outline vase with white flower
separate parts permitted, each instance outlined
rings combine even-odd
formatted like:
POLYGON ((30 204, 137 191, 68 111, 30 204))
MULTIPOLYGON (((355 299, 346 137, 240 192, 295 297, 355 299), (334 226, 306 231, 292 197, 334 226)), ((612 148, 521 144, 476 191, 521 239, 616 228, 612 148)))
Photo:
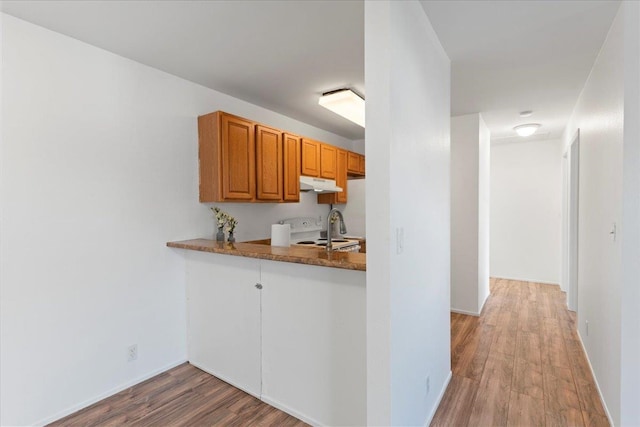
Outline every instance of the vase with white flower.
POLYGON ((228 233, 228 237, 227 242, 231 243, 235 242, 234 232, 238 222, 234 217, 230 216, 228 216, 226 224, 227 229, 228 233))
POLYGON ((216 241, 220 241, 224 242, 225 238, 224 228, 229 216, 223 211, 222 211, 217 207, 212 207, 211 209, 214 213, 216 221, 217 232, 216 235, 216 241))

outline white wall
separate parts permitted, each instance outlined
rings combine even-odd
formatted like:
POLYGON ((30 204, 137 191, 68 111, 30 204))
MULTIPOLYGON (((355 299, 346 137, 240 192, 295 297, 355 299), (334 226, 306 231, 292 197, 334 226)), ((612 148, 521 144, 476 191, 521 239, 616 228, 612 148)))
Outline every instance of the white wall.
POLYGON ((352 141, 352 144, 351 151, 353 151, 361 154, 365 154, 365 140, 363 139, 361 140, 356 140, 352 141))
POLYGON ((391 425, 391 290, 392 225, 390 220, 391 208, 391 170, 390 166, 391 126, 390 119, 391 83, 391 24, 390 13, 391 5, 389 1, 365 2, 365 86, 367 91, 365 136, 367 141, 365 152, 368 169, 377 171, 367 176, 365 185, 366 203, 366 210, 376 214, 367 216, 366 228, 371 231, 368 236, 366 281, 367 285, 366 299, 367 323, 367 425, 391 425))
MULTIPOLYGON (((317 204, 317 194, 313 192, 301 192, 299 203, 263 203, 259 204, 237 203, 212 203, 202 204, 201 207, 211 219, 210 223, 204 231, 200 230, 198 235, 180 236, 175 239, 182 239, 199 237, 214 238, 216 230, 214 226, 213 215, 207 207, 216 206, 235 217, 239 222, 235 233, 236 241, 244 241, 270 238, 271 229, 270 225, 276 223, 280 220, 289 218, 302 216, 315 218, 321 216, 325 225, 330 206, 326 204, 317 204)), ((346 209, 346 205, 337 206, 342 210, 346 209)))
POLYGON ((489 281, 490 275, 490 199, 491 192, 490 185, 491 149, 490 132, 481 115, 479 115, 479 164, 478 187, 478 296, 477 305, 480 312, 484 304, 490 293, 490 285, 489 281))
POLYGON ((623 2, 581 94, 563 138, 565 152, 575 132, 580 129, 578 288, 578 330, 613 423, 617 425, 638 425, 640 421, 637 398, 640 393, 640 376, 638 362, 640 353, 638 273, 639 233, 638 182, 640 133, 638 126, 640 98, 638 84, 640 50, 638 46, 640 15, 637 2, 623 2), (618 231, 616 240, 610 233, 614 222, 618 231), (589 335, 586 329, 585 321, 589 321, 589 335))
POLYGON ((479 114, 474 114, 451 118, 451 308, 456 311, 479 315, 477 303, 478 299, 478 235, 479 213, 478 209, 479 143, 479 114))
POLYGON ((423 425, 431 419, 450 374, 449 287, 449 227, 450 63, 418 1, 379 1, 365 3, 365 80, 367 91, 367 114, 366 143, 367 168, 366 191, 368 243, 367 294, 367 425, 423 425), (398 230, 403 230, 403 242, 398 241, 398 230), (430 378, 430 390, 425 389, 430 378))
POLYGON ((491 150, 491 276, 512 279, 556 284, 560 282, 561 247, 562 193, 562 142, 558 140, 523 140, 522 142, 494 144, 491 150))
POLYGON ((478 316, 489 293, 489 211, 490 184, 489 180, 490 168, 490 133, 480 114, 476 113, 451 118, 451 310, 459 312, 478 316))
MULTIPOLYGON (((22 425, 49 421, 186 359, 184 264, 181 254, 165 247, 165 241, 212 235, 214 222, 207 205, 198 204, 197 147, 197 115, 221 109, 347 148, 351 141, 131 61, 6 15, 2 15, 3 91, 0 206, 2 210, 0 230, 1 356, 0 425, 22 425), (140 353, 136 362, 126 362, 126 348, 136 342, 140 353)), ((327 206, 316 206, 313 200, 291 205, 230 205, 225 208, 240 219, 238 239, 268 236, 268 225, 278 218, 301 214, 327 213, 327 206)))
POLYGON ((569 242, 570 238, 569 229, 569 222, 570 202, 569 198, 571 177, 569 168, 571 155, 570 157, 570 151, 566 153, 562 153, 562 190, 561 201, 561 237, 560 268, 560 276, 559 285, 562 291, 567 292, 569 285, 569 259, 570 255, 569 248, 569 242))
POLYGON ((624 117, 622 226, 619 234, 621 243, 622 255, 621 323, 621 376, 620 425, 640 425, 640 406, 637 401, 640 394, 640 221, 640 2, 627 2, 624 6, 625 32, 625 49, 624 80, 625 84, 624 117))

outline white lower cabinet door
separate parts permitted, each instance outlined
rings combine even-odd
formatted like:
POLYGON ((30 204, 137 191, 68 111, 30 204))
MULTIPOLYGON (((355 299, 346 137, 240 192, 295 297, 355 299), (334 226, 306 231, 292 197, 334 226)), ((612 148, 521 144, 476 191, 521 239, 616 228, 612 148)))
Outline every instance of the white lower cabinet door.
POLYGON ((188 358, 191 364, 257 397, 261 395, 261 359, 260 290, 255 287, 260 278, 260 261, 255 259, 198 252, 189 252, 187 257, 188 345, 188 358))
POLYGON ((262 400, 286 411, 314 425, 366 425, 366 272, 270 261, 261 262, 263 344, 262 351, 263 371, 262 400))

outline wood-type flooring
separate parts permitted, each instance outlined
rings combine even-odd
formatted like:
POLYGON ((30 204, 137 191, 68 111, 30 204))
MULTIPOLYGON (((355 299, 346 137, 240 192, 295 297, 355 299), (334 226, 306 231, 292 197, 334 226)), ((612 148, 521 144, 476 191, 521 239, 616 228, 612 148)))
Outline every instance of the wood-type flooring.
POLYGON ((491 295, 486 302, 480 317, 451 313, 451 348, 452 378, 430 426, 610 426, 576 330, 574 314, 566 309, 565 295, 558 286, 502 279, 491 279, 491 295))
POLYGON ((183 426, 254 426, 258 427, 277 426, 299 427, 307 424, 214 377, 189 364, 185 363, 77 412, 50 425, 51 426, 154 426, 178 427, 183 426))
MULTIPOLYGON (((565 296, 558 286, 499 279, 491 279, 491 293, 480 317, 451 313, 451 355, 453 376, 431 424, 435 426, 609 426, 599 395, 575 328, 575 316, 566 309, 565 296)), ((303 422, 190 365, 185 363, 51 424, 55 426, 295 426, 305 426, 303 422)))

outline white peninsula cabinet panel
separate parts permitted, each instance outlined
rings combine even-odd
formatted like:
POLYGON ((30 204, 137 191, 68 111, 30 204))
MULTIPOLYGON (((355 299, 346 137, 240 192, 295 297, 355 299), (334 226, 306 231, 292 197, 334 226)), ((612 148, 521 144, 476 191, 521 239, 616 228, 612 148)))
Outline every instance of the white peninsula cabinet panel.
POLYGON ((366 425, 366 313, 365 272, 271 261, 261 261, 262 300, 263 368, 262 400, 315 425, 366 425))
POLYGON ((189 251, 186 260, 188 315, 188 357, 191 364, 255 396, 260 397, 261 384, 260 329, 260 291, 254 286, 259 282, 260 273, 258 260, 248 258, 189 251))
POLYGON ((284 411, 313 425, 366 425, 366 272, 192 251, 188 251, 186 260, 188 312, 188 357, 190 363, 284 411), (261 290, 256 288, 257 282, 263 286, 261 290))

